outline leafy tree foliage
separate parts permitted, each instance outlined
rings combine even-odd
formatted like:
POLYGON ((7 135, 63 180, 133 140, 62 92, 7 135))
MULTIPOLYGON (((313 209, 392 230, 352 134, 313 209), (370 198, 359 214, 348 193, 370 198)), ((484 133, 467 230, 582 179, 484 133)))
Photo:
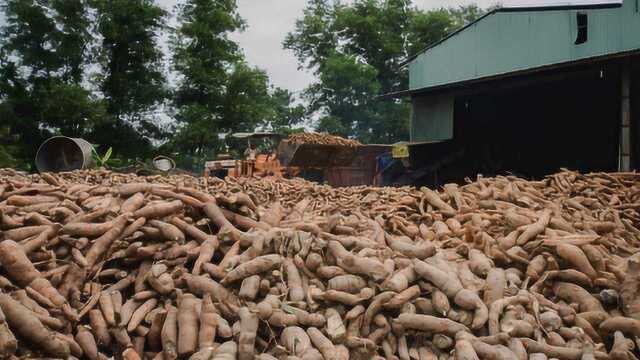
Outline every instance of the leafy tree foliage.
POLYGON ((422 12, 415 14, 408 33, 407 55, 412 56, 417 54, 427 46, 436 42, 445 37, 448 33, 452 32, 460 26, 452 15, 451 10, 443 9, 440 9, 428 12, 422 12))
POLYGON ((88 22, 86 4, 84 0, 58 0, 46 1, 24 0, 6 0, 2 7, 6 20, 6 25, 2 30, 2 40, 0 55, 0 113, 3 120, 3 130, 9 135, 3 138, 1 145, 23 166, 28 167, 39 144, 53 132, 63 130, 71 136, 84 136, 87 130, 87 123, 98 107, 89 93, 81 86, 83 70, 86 60, 84 50, 91 38, 87 30, 88 22))
POLYGON ((413 6, 411 0, 355 0, 349 3, 335 2, 331 3, 327 0, 309 0, 302 18, 297 21, 295 30, 287 35, 282 45, 296 53, 300 66, 314 71, 320 80, 306 89, 305 96, 310 102, 309 110, 318 116, 317 126, 321 130, 335 132, 345 136, 356 137, 365 142, 394 142, 408 137, 409 104, 403 101, 387 102, 377 101, 374 96, 407 88, 408 78, 406 70, 400 66, 404 60, 423 49, 426 45, 439 40, 459 27, 481 15, 482 11, 476 6, 422 11, 413 6))
POLYGON ((375 100, 375 95, 406 88, 407 74, 399 65, 408 57, 482 14, 482 10, 473 6, 424 12, 415 8, 409 0, 355 0, 348 2, 328 0, 310 0, 294 31, 287 36, 283 45, 295 53, 301 68, 311 69, 319 79, 302 93, 303 106, 289 91, 271 86, 266 72, 247 64, 241 51, 229 35, 247 27, 237 10, 236 0, 180 0, 176 10, 177 24, 175 31, 167 27, 168 13, 153 0, 1 0, 0 7, 6 21, 0 30, 0 166, 20 166, 28 168, 40 143, 53 134, 84 138, 101 146, 100 154, 112 147, 117 158, 149 158, 156 151, 171 152, 181 166, 195 170, 224 147, 217 134, 261 129, 282 132, 293 132, 311 116, 320 130, 358 138, 365 142, 392 142, 406 137, 409 105, 401 101, 383 102, 375 100), (163 125, 157 113, 171 111, 175 122, 163 125), (170 54, 166 57, 159 42, 170 33, 170 54), (174 89, 167 84, 166 60, 170 60, 174 89))
POLYGON ((338 46, 338 36, 334 31, 334 13, 329 0, 308 0, 307 6, 303 11, 303 17, 296 21, 296 31, 288 34, 283 43, 284 47, 293 51, 297 57, 301 68, 306 67, 312 69, 319 67, 335 50, 338 46))
POLYGON ((237 12, 236 0, 222 0, 218 1, 204 0, 188 0, 178 8, 178 17, 180 24, 172 40, 173 60, 174 68, 182 77, 175 95, 176 106, 188 105, 195 103, 207 104, 221 101, 223 88, 227 78, 228 67, 241 59, 237 44, 228 37, 229 33, 244 29, 244 23, 237 12))
POLYGON ((168 14, 151 0, 93 0, 93 4, 97 10, 97 24, 98 32, 102 38, 102 43, 99 49, 99 61, 102 68, 98 83, 107 103, 107 112, 115 117, 117 127, 127 123, 144 136, 154 139, 161 138, 163 134, 158 126, 156 117, 152 114, 166 98, 168 94, 162 61, 163 55, 158 43, 159 33, 168 14))
POLYGON ((305 120, 305 107, 301 104, 295 104, 294 96, 289 90, 278 88, 274 88, 271 92, 269 111, 263 122, 263 127, 275 132, 285 134, 302 131, 303 129, 297 127, 305 120))
POLYGON ((61 63, 62 79, 75 84, 80 84, 84 77, 84 71, 86 66, 89 61, 88 56, 88 50, 93 37, 91 33, 91 23, 88 14, 88 7, 87 0, 51 0, 51 7, 55 13, 55 20, 59 27, 60 32, 56 33, 59 40, 59 45, 56 50, 58 56, 61 63))
POLYGON ((174 96, 174 103, 178 109, 177 116, 179 132, 174 142, 176 148, 187 153, 195 158, 197 162, 201 162, 220 146, 218 139, 218 133, 231 131, 222 115, 225 101, 230 68, 241 59, 237 46, 228 36, 231 32, 242 29, 244 24, 238 13, 235 0, 210 1, 202 0, 187 0, 178 10, 180 24, 172 41, 173 59, 174 68, 181 77, 174 96))
POLYGON ((320 82, 309 87, 305 92, 305 96, 309 101, 311 111, 326 111, 326 115, 319 120, 318 130, 345 136, 352 136, 355 123, 372 123, 376 121, 371 95, 379 92, 380 88, 376 80, 377 72, 373 66, 362 63, 354 56, 335 54, 325 60, 319 71, 320 82))
POLYGON ((187 167, 198 168, 204 160, 223 150, 225 143, 219 139, 218 133, 228 133, 240 131, 251 131, 259 127, 269 127, 281 129, 285 124, 291 126, 301 120, 303 111, 301 107, 292 107, 292 95, 281 89, 271 89, 267 75, 264 71, 248 66, 237 46, 228 36, 232 32, 241 30, 246 26, 238 14, 235 0, 187 0, 179 9, 178 17, 180 24, 171 42, 173 53, 174 70, 179 74, 180 78, 174 97, 174 103, 177 109, 178 132, 172 143, 173 149, 188 154, 191 164, 181 164, 187 167))
POLYGON ((2 33, 0 56, 0 110, 9 135, 1 142, 23 166, 28 168, 40 143, 53 134, 85 138, 104 147, 115 146, 120 155, 127 156, 151 150, 150 138, 159 138, 163 135, 145 113, 161 102, 166 92, 161 64, 161 56, 155 38, 165 13, 149 1, 57 0, 6 0, 2 7, 6 20, 2 33), (89 71, 93 66, 92 48, 98 49, 98 59, 103 71, 98 74, 98 84, 101 92, 94 92, 89 85, 89 71))

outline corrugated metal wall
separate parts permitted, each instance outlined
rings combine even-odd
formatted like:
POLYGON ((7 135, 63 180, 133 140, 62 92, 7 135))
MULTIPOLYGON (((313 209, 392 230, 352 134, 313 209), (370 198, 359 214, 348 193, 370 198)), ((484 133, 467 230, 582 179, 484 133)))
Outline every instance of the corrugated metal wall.
POLYGON ((412 99, 412 112, 410 137, 412 142, 419 142, 445 140, 451 139, 453 136, 454 96, 450 94, 438 94, 440 95, 422 96, 417 96, 412 99))
POLYGON ((624 0, 623 8, 581 10, 528 11, 518 12, 498 12, 483 19, 417 57, 410 65, 410 89, 414 90, 481 78, 549 65, 568 62, 632 50, 640 49, 640 13, 637 7, 637 0, 624 0), (574 44, 577 34, 577 21, 576 16, 578 12, 588 14, 588 41, 578 45, 574 44))
POLYGON ((615 171, 617 167, 620 115, 620 63, 592 65, 569 74, 559 70, 547 75, 550 81, 530 75, 540 81, 516 83, 512 86, 488 86, 456 96, 455 107, 454 135, 445 152, 434 158, 430 147, 425 147, 421 154, 414 154, 429 160, 421 163, 422 168, 438 165, 433 171, 438 177, 438 181, 458 181, 467 176, 473 177, 477 173, 488 175, 503 174, 509 172, 537 178, 556 171, 563 167, 585 171, 615 171))

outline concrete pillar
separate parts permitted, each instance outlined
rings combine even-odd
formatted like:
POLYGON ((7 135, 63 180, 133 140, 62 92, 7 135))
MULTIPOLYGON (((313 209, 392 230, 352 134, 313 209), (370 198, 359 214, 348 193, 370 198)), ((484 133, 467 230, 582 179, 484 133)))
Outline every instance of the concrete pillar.
POLYGON ((619 156, 618 171, 631 171, 631 105, 630 101, 631 85, 631 64, 628 62, 624 62, 622 66, 621 77, 621 125, 619 147, 619 156))

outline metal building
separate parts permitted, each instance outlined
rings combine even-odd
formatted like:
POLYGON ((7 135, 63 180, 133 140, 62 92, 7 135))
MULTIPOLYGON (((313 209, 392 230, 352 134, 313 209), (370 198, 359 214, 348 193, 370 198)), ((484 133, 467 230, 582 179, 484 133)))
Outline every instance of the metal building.
POLYGON ((612 4, 534 8, 502 8, 493 11, 408 60, 410 83, 407 91, 387 95, 393 97, 410 96, 412 101, 411 136, 411 157, 413 166, 433 175, 442 174, 440 180, 474 172, 488 174, 509 171, 528 176, 541 176, 565 167, 584 171, 623 170, 640 167, 640 0, 624 0, 623 4, 612 4))

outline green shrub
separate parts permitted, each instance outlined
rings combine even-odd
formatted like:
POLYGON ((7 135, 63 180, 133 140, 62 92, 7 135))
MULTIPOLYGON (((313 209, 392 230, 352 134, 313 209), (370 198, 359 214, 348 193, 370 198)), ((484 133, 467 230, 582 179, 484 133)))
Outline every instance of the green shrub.
POLYGON ((12 156, 6 146, 0 145, 0 168, 13 168, 17 167, 17 163, 16 159, 12 156))

